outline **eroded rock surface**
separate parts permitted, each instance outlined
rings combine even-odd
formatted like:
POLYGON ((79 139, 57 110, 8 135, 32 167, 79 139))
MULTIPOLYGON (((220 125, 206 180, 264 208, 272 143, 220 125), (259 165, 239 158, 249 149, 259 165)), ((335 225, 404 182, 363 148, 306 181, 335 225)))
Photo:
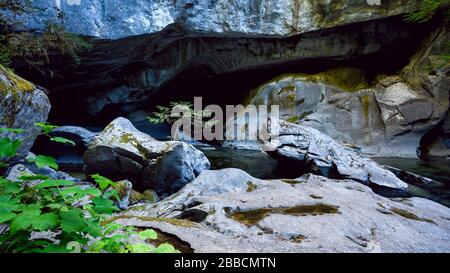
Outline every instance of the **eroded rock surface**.
POLYGON ((273 152, 269 153, 278 158, 292 162, 298 162, 298 168, 306 167, 309 170, 316 173, 330 177, 341 177, 348 178, 368 184, 374 184, 387 187, 403 189, 407 188, 407 184, 400 180, 395 175, 372 160, 363 156, 352 148, 343 146, 339 144, 331 138, 312 128, 282 121, 280 121, 280 128, 279 147, 273 152))
POLYGON ((162 0, 80 0, 76 1, 68 0, 49 1, 45 0, 32 1, 37 12, 17 17, 27 29, 42 29, 47 21, 63 22, 69 31, 86 35, 112 39, 159 31, 168 25, 175 22, 183 23, 193 29, 220 33, 235 32, 250 34, 267 34, 286 35, 351 23, 406 13, 412 11, 418 1, 406 1, 402 0, 386 1, 380 1, 381 5, 369 5, 367 0, 348 1, 342 0, 333 1, 297 0, 289 0, 285 1, 271 0, 258 1, 250 0, 204 0, 200 1, 186 0, 176 1, 162 0))
POLYGON ((408 84, 406 80, 399 76, 384 77, 375 87, 370 87, 362 78, 358 77, 360 71, 341 67, 341 72, 333 75, 332 71, 316 75, 288 75, 282 76, 266 84, 254 91, 253 98, 248 103, 258 105, 280 105, 282 119, 315 128, 328 135, 339 142, 360 147, 364 153, 376 156, 416 157, 416 149, 421 146, 420 142, 425 134, 443 121, 447 114, 449 106, 450 79, 444 75, 440 78, 436 78, 434 84, 429 84, 429 88, 415 87, 408 84), (331 74, 335 82, 331 84, 326 78, 331 74), (347 80, 354 85, 346 86, 347 80))
POLYGON ((295 180, 283 180, 265 181, 256 179, 238 169, 226 169, 218 171, 206 171, 176 194, 154 205, 139 205, 112 219, 121 224, 142 227, 153 227, 175 236, 187 243, 197 252, 268 252, 353 252, 450 252, 450 209, 428 200, 419 198, 403 199, 390 199, 377 195, 368 187, 351 180, 333 180, 313 175, 307 175, 295 180))
POLYGON ((85 167, 86 173, 99 173, 112 179, 127 179, 131 181, 136 189, 143 191, 147 189, 152 189, 161 194, 167 194, 174 193, 196 177, 204 170, 209 169, 210 163, 201 151, 186 143, 174 141, 164 142, 158 141, 147 135, 139 131, 126 118, 117 118, 107 126, 103 132, 94 138, 84 156, 85 167))
POLYGON ((304 74, 292 74, 282 75, 254 90, 248 103, 258 105, 279 105, 281 110, 281 118, 287 121, 309 126, 317 129, 339 142, 360 147, 364 153, 376 156, 416 157, 416 151, 419 147, 420 156, 426 157, 427 154, 444 156, 448 153, 446 121, 444 121, 449 109, 449 94, 450 86, 449 67, 443 56, 450 50, 445 45, 450 33, 445 25, 426 35, 418 50, 410 59, 409 64, 391 76, 380 75, 371 83, 362 70, 349 67, 340 67, 310 75, 304 74))
MULTIPOLYGON (((228 140, 224 141, 223 146, 232 148, 241 149, 262 150, 281 162, 279 163, 299 170, 299 173, 311 172, 332 178, 348 178, 356 180, 366 184, 374 184, 386 187, 402 189, 407 188, 407 184, 400 180, 392 173, 377 163, 361 153, 359 149, 351 145, 346 145, 311 127, 304 125, 299 125, 274 118, 269 118, 268 123, 268 132, 272 138, 272 142, 265 142, 261 140, 261 131, 257 131, 256 128, 251 129, 248 122, 255 124, 261 121, 255 120, 248 120, 245 111, 239 113, 234 120, 237 125, 237 130, 230 129, 231 127, 227 127, 226 136, 228 140), (234 130, 238 140, 231 139, 234 130)), ((345 130, 345 126, 340 128, 345 130)))
POLYGON ((250 89, 236 90, 236 85, 232 85, 233 80, 224 81, 211 88, 204 87, 203 82, 233 74, 235 78, 246 73, 255 73, 253 77, 246 77, 244 81, 253 81, 257 84, 266 79, 259 71, 270 74, 269 69, 276 71, 287 69, 316 67, 328 67, 337 62, 350 62, 365 65, 371 64, 381 70, 392 70, 395 66, 399 66, 413 54, 423 35, 435 27, 430 24, 421 24, 412 29, 400 16, 319 30, 288 37, 253 36, 231 33, 227 35, 194 31, 178 24, 170 25, 158 33, 131 37, 113 41, 97 41, 93 43, 93 48, 87 52, 80 53, 80 60, 78 64, 66 65, 69 61, 57 56, 52 56, 49 69, 64 77, 64 81, 31 73, 24 67, 17 69, 27 74, 27 78, 40 82, 50 89, 54 103, 55 111, 67 118, 75 119, 81 115, 90 114, 91 118, 107 110, 128 113, 140 109, 145 101, 172 95, 163 93, 168 91, 167 87, 174 83, 171 89, 182 90, 197 94, 202 93, 206 97, 215 98, 215 102, 224 102, 250 89), (189 79, 191 84, 196 83, 196 87, 187 88, 183 82, 189 79), (390 63, 386 67, 378 67, 379 59, 390 63), (234 96, 227 96, 219 93, 224 92, 228 95, 231 89, 234 96), (64 104, 68 100, 72 101, 70 105, 64 104), (409 44, 406 49, 403 44, 409 44))

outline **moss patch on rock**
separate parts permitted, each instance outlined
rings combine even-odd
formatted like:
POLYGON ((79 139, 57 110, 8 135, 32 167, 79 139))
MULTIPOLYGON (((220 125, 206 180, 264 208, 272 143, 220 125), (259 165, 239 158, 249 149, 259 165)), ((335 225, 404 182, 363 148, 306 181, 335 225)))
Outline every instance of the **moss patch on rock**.
POLYGON ((364 115, 366 119, 369 117, 370 103, 370 97, 368 95, 364 95, 361 97, 361 101, 364 115))
MULTIPOLYGON (((362 70, 350 67, 338 67, 314 74, 306 74, 302 73, 296 74, 284 74, 277 77, 269 82, 262 85, 256 90, 261 90, 265 86, 270 83, 288 79, 288 78, 292 78, 292 80, 300 80, 319 84, 323 84, 333 86, 348 92, 355 92, 363 89, 370 88, 371 85, 367 82, 364 72, 362 70)), ((293 86, 288 86, 281 91, 288 91, 292 90, 293 86)))
POLYGON ((392 208, 391 211, 396 214, 404 218, 417 221, 426 221, 424 222, 434 223, 434 221, 430 219, 421 218, 417 216, 417 215, 413 213, 402 209, 396 208, 392 208))
POLYGON ((315 216, 327 214, 339 214, 339 207, 335 206, 323 204, 316 204, 314 205, 301 205, 293 207, 287 208, 264 208, 252 210, 235 212, 229 215, 230 218, 247 226, 252 226, 256 224, 260 221, 272 214, 277 214, 299 216, 315 216))
POLYGON ((4 95, 11 92, 13 93, 18 92, 30 92, 34 90, 35 90, 35 85, 34 85, 30 82, 18 76, 12 71, 0 65, 0 73, 5 79, 8 83, 7 83, 0 81, 0 89, 4 95))
POLYGON ((300 119, 300 118, 296 116, 293 116, 288 118, 285 120, 291 123, 297 123, 300 119))
POLYGON ((253 183, 254 182, 249 181, 248 183, 247 181, 247 192, 252 192, 256 190, 257 188, 258 190, 258 186, 253 183))
POLYGON ((101 223, 102 225, 106 225, 113 222, 123 219, 134 219, 145 222, 160 222, 169 224, 174 226, 187 227, 189 228, 198 226, 198 224, 187 220, 182 219, 166 218, 150 217, 146 217, 130 215, 118 215, 110 218, 106 220, 101 223))

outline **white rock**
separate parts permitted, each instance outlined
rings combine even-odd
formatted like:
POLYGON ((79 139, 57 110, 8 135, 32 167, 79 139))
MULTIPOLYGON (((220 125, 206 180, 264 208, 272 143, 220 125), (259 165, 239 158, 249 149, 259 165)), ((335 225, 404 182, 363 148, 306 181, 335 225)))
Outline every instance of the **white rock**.
POLYGON ((250 252, 254 253, 279 252, 285 253, 318 252, 450 252, 450 209, 432 201, 418 198, 404 199, 390 199, 377 195, 368 187, 350 180, 331 180, 320 176, 308 175, 295 180, 287 180, 265 181, 254 178, 239 169, 226 169, 218 171, 206 171, 176 194, 154 205, 136 207, 125 213, 122 219, 119 215, 117 222, 126 225, 157 228, 167 233, 172 234, 188 244, 197 252, 220 252, 231 253, 250 252), (268 208, 268 213, 253 224, 246 224, 230 217, 233 213, 249 211, 268 208), (302 216, 279 211, 288 208, 307 209, 315 206, 330 207, 337 209, 337 213, 326 213, 327 209, 314 213, 306 213, 302 216), (184 222, 175 222, 172 218, 178 218, 184 222), (198 223, 186 221, 194 218, 198 223), (158 217, 153 220, 147 217, 158 217))

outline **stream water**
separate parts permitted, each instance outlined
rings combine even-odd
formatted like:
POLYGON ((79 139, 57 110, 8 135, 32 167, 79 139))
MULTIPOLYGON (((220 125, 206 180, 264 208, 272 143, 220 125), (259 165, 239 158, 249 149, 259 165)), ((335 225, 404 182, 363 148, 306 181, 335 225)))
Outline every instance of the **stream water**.
MULTIPOLYGON (((442 159, 433 159, 426 161, 415 159, 391 158, 374 158, 378 163, 422 176, 433 180, 425 183, 410 183, 406 182, 410 185, 407 191, 399 191, 387 189, 374 189, 374 191, 382 195, 390 197, 408 197, 415 196, 430 199, 446 206, 450 207, 450 160, 442 159)), ((215 170, 227 168, 235 168, 240 169, 259 179, 288 179, 297 178, 303 175, 306 171, 294 166, 289 166, 280 163, 266 154, 258 151, 240 150, 214 147, 206 145, 198 145, 192 144, 205 153, 212 165, 211 169, 215 170)), ((141 122, 135 122, 135 126, 140 130, 159 140, 167 140, 170 131, 170 127, 150 125, 146 120, 141 122)), ((81 173, 83 162, 80 155, 63 155, 55 155, 64 170, 71 172, 81 173)), ((45 152, 49 151, 48 147, 44 147, 45 152)))
MULTIPOLYGON (((428 183, 418 184, 409 184, 408 190, 403 191, 384 189, 373 189, 379 194, 390 197, 408 197, 415 196, 430 199, 446 206, 450 207, 450 160, 442 159, 433 159, 428 161, 424 161, 417 159, 391 158, 374 158, 378 163, 396 168, 422 176, 433 180, 428 183)), ((302 170, 293 168, 290 166, 284 166, 263 152, 230 149, 224 148, 209 148, 199 147, 205 154, 211 162, 213 169, 237 168, 245 171, 256 178, 265 179, 297 178, 303 174, 302 170)))
POLYGON ((434 180, 426 183, 410 184, 407 193, 411 195, 430 199, 446 206, 450 208, 450 160, 443 158, 435 158, 424 161, 419 159, 409 158, 374 158, 374 160, 381 164, 419 175, 434 180))

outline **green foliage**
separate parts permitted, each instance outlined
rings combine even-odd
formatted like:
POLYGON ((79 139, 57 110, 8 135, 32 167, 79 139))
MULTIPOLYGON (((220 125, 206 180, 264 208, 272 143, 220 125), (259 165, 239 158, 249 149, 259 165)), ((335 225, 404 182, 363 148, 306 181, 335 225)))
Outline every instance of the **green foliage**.
POLYGON ((58 143, 67 144, 73 146, 75 146, 76 145, 74 141, 61 137, 51 137, 49 134, 59 126, 57 126, 47 123, 35 123, 35 126, 39 127, 41 130, 41 134, 48 136, 50 141, 52 141, 58 143))
POLYGON ((71 181, 59 180, 46 180, 34 187, 37 189, 44 189, 54 187, 62 187, 73 186, 74 184, 75 183, 71 181))
POLYGON ((0 161, 1 161, 6 158, 11 157, 15 155, 22 142, 19 140, 12 140, 9 138, 1 138, 0 141, 0 161))
POLYGON ((54 137, 50 138, 51 141, 64 144, 68 144, 72 146, 74 146, 77 144, 74 141, 66 139, 67 138, 59 137, 54 137))
POLYGON ((154 253, 179 253, 172 245, 167 243, 163 243, 154 250, 154 253))
POLYGON ((144 240, 150 239, 155 240, 156 240, 158 235, 157 234, 154 230, 148 229, 150 230, 146 230, 139 233, 139 237, 144 240))
MULTIPOLYGON (((9 30, 19 23, 3 15, 0 15, 0 64, 8 67, 13 59, 18 58, 22 59, 32 67, 42 72, 48 72, 52 74, 51 71, 45 71, 43 66, 49 62, 49 51, 56 51, 63 55, 70 56, 77 64, 79 61, 78 53, 91 47, 87 40, 77 35, 67 32, 61 24, 47 23, 46 27, 42 34, 38 35, 28 32, 16 32, 9 30)), ((17 14, 32 13, 36 11, 30 6, 31 1, 15 0, 0 0, 0 10, 7 11, 12 14, 17 14)))
POLYGON ((29 162, 34 162, 37 167, 40 168, 49 167, 53 169, 58 170, 58 165, 55 159, 49 156, 38 155, 37 157, 31 158, 28 159, 29 162))
MULTIPOLYGON (((15 156, 19 148, 25 140, 31 137, 31 136, 21 138, 16 136, 16 139, 12 139, 9 137, 5 137, 0 139, 0 168, 7 167, 7 160, 15 156)), ((49 134, 55 129, 59 127, 48 123, 35 123, 35 125, 41 129, 41 135, 48 136, 50 141, 63 144, 74 146, 76 144, 71 140, 60 137, 51 137, 49 134)), ((38 155, 34 158, 29 158, 28 161, 30 162, 34 162, 38 168, 50 167, 58 171, 58 166, 55 159, 47 156, 38 155)), ((25 133, 24 129, 12 128, 0 128, 0 133, 4 132, 15 135, 20 135, 25 133)))
POLYGON ((110 186, 115 186, 115 183, 109 179, 98 174, 94 174, 96 175, 92 175, 91 177, 99 186, 101 190, 104 190, 110 186))
POLYGON ((153 115, 147 118, 152 124, 172 123, 183 117, 190 119, 197 115, 201 115, 203 112, 195 111, 193 109, 193 104, 189 102, 180 101, 178 102, 172 102, 167 106, 157 106, 157 111, 153 113, 153 115), (176 113, 172 113, 174 109, 176 113))
POLYGON ((42 133, 43 134, 47 135, 53 131, 55 129, 59 127, 51 124, 39 122, 40 123, 35 123, 35 126, 39 127, 41 129, 42 133))
POLYGON ((179 120, 184 119, 190 120, 192 125, 200 125, 198 126, 194 126, 194 130, 197 127, 201 129, 206 128, 213 128, 217 124, 218 120, 210 119, 212 118, 213 112, 206 110, 197 110, 193 109, 193 104, 189 102, 181 101, 176 102, 172 102, 167 106, 157 106, 157 111, 147 118, 151 123, 156 124, 161 124, 166 123, 173 124, 179 120))
POLYGON ((0 234, 0 252, 70 252, 72 246, 83 246, 77 250, 81 252, 117 252, 121 253, 138 252, 152 252, 156 253, 177 251, 172 247, 162 246, 153 249, 150 245, 134 245, 129 243, 130 236, 135 235, 144 240, 157 240, 157 233, 151 229, 140 232, 113 223, 103 226, 99 223, 118 209, 114 206, 112 201, 104 197, 102 191, 84 190, 70 181, 54 180, 46 180, 34 186, 27 185, 27 181, 17 181, 13 182, 2 178, 0 182, 0 223, 9 225, 9 230, 0 234), (33 232, 46 232, 49 231, 54 234, 52 238, 29 240, 33 232), (92 197, 92 202, 81 207, 72 207, 82 197, 92 197), (96 238, 93 243, 89 243, 89 238, 96 238))
MULTIPOLYGON (((174 247, 168 244, 162 244, 157 247, 147 244, 159 237, 155 230, 149 229, 139 232, 131 227, 125 227, 116 223, 101 224, 119 210, 110 197, 118 194, 114 190, 109 189, 116 184, 107 178, 99 175, 92 176, 100 188, 77 186, 73 181, 59 180, 54 180, 42 175, 31 175, 25 174, 18 178, 18 181, 10 181, 0 176, 0 253, 96 253, 100 252, 123 253, 179 253, 174 247), (130 243, 132 237, 141 239, 142 243, 130 243)), ((0 142, 1 161, 8 157, 14 157, 15 153, 22 142, 22 138, 14 141, 6 138, 0 142)), ((52 158, 40 155, 31 160, 40 168, 47 166, 57 169, 56 161, 52 158)), ((55 126, 47 124, 40 124, 44 134, 48 135, 55 126)), ((2 128, 2 132, 23 133, 22 130, 2 128)))
POLYGON ((410 22, 416 22, 421 23, 426 21, 429 20, 436 10, 450 3, 450 0, 423 0, 419 5, 418 9, 410 14, 406 15, 405 19, 410 22))
POLYGON ((154 230, 150 229, 138 232, 132 227, 125 228, 119 224, 113 223, 105 225, 105 235, 104 239, 97 241, 89 247, 87 252, 101 252, 103 251, 111 253, 180 253, 172 245, 165 243, 162 244, 157 247, 147 244, 141 243, 129 244, 129 238, 137 237, 145 241, 157 239, 157 234, 154 230), (116 232, 120 230, 120 234, 116 232))

